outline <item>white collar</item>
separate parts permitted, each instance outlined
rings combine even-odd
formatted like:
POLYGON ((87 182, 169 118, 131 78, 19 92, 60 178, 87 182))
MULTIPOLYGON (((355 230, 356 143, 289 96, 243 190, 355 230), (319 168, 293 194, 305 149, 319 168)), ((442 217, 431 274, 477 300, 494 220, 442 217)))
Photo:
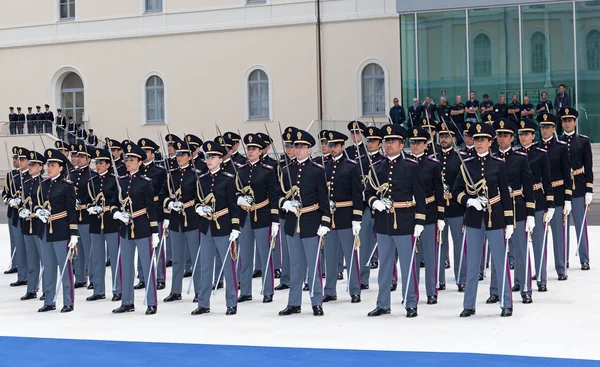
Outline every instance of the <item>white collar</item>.
POLYGON ((38 174, 34 176, 31 176, 32 179, 34 179, 38 177, 40 175, 38 174))
POLYGON ((453 147, 449 147, 451 148, 443 149, 442 147, 442 151, 445 153, 446 153, 453 149, 453 147))
POLYGON ((521 146, 525 149, 526 149, 530 148, 533 144, 534 143, 531 144, 527 146, 521 146))
POLYGON ((484 157, 488 155, 489 153, 489 151, 484 152, 486 153, 478 153, 476 154, 480 157, 484 157))
POLYGON ((418 155, 413 155, 414 157, 419 158, 423 156, 425 154, 423 153, 422 153, 418 155))
POLYGON ((148 162, 143 162, 143 165, 147 167, 148 166, 154 162, 151 160, 148 162))
POLYGON ((51 178, 51 180, 55 180, 59 178, 60 176, 60 174, 56 176, 51 178))
POLYGON ((499 152, 504 154, 512 149, 512 147, 509 147, 509 148, 503 151, 503 150, 499 148, 499 152))
POLYGON ((377 150, 373 152, 369 152, 367 153, 371 156, 373 156, 379 153, 379 150, 377 150))
POLYGON ((185 169, 190 166, 189 165, 189 164, 184 165, 186 166, 180 167, 178 168, 180 169, 185 169))
POLYGON ((261 160, 257 160, 253 162, 249 161, 248 162, 252 165, 254 165, 260 161, 261 160))
POLYGON ((220 171, 220 167, 218 168, 214 171, 210 170, 211 174, 213 174, 213 175, 220 171))
POLYGON ((130 172, 129 175, 132 176, 138 173, 138 170, 134 171, 136 172, 130 172))
POLYGON ((107 174, 109 171, 108 170, 103 173, 98 173, 99 176, 103 176, 107 174))
POLYGON ((575 134, 575 130, 574 130, 571 132, 570 133, 565 131, 564 134, 568 136, 571 136, 575 134))
POLYGON ((473 149, 474 147, 474 145, 469 146, 467 145, 466 144, 466 149, 473 149))
POLYGON ((325 157, 327 157, 331 155, 331 153, 327 153, 322 155, 325 157))
POLYGON ((336 157, 332 156, 332 159, 335 161, 337 161, 341 159, 343 155, 343 153, 341 154, 340 155, 336 157))
POLYGON ((21 171, 20 172, 21 175, 29 171, 28 170, 27 168, 21 171))
POLYGON ((397 155, 388 157, 389 160, 392 161, 396 159, 402 155, 400 154, 397 155))
POLYGON ((544 142, 550 142, 548 141, 553 140, 554 137, 552 135, 551 137, 547 139, 543 139, 542 137, 542 141, 544 142))
POLYGON ((83 169, 88 167, 87 163, 86 165, 79 167, 79 169, 83 169))
POLYGON ((297 160, 298 163, 303 163, 309 159, 309 157, 304 158, 306 159, 301 160, 297 160))

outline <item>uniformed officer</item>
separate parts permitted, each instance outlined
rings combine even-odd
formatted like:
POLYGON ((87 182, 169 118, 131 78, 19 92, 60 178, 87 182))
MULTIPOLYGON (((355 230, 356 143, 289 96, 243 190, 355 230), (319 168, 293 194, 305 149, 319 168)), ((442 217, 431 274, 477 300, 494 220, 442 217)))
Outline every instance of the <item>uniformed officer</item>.
POLYGON ((297 129, 290 138, 293 139, 296 160, 284 169, 283 190, 286 194, 280 201, 280 208, 286 212, 284 230, 286 234, 291 266, 290 291, 286 308, 278 313, 281 317, 301 312, 302 292, 302 283, 308 270, 308 282, 312 307, 314 316, 324 316, 322 305, 322 285, 320 259, 319 260, 321 242, 330 230, 331 218, 324 167, 315 162, 309 161, 310 152, 315 143, 315 139, 308 132, 297 129))
MULTIPOLYGON (((176 156, 175 143, 182 140, 179 137, 173 134, 168 134, 165 136, 165 140, 167 143, 167 154, 166 161, 167 163, 165 167, 168 172, 178 168, 176 156)), ((171 239, 168 235, 165 240, 166 246, 167 267, 172 266, 172 250, 171 239)), ((184 277, 191 276, 191 258, 186 254, 184 277)), ((183 251, 187 254, 189 254, 189 251, 183 251)))
MULTIPOLYGON (((531 263, 529 256, 527 237, 531 235, 535 225, 535 200, 531 170, 528 163, 527 153, 512 150, 512 145, 517 128, 513 121, 507 119, 499 119, 494 122, 499 150, 497 157, 504 160, 513 210, 513 223, 515 231, 509 242, 510 250, 514 257, 515 279, 512 291, 520 291, 523 302, 527 304, 532 302, 531 263)), ((490 286, 491 301, 495 302, 499 301, 497 283, 493 281, 497 276, 496 270, 492 267, 492 279, 490 286)))
POLYGON ((54 115, 52 111, 51 112, 50 107, 48 104, 44 104, 45 110, 42 114, 42 118, 44 126, 44 132, 48 134, 52 134, 52 126, 55 119, 54 120, 54 115))
POLYGON ((16 118, 16 114, 14 111, 14 107, 10 106, 12 107, 9 107, 9 113, 8 117, 9 123, 9 130, 11 135, 15 135, 16 133, 16 126, 17 122, 16 118))
POLYGON ((202 174, 208 171, 206 164, 204 160, 204 155, 201 151, 201 149, 203 142, 200 138, 196 136, 191 134, 184 135, 184 139, 189 145, 192 152, 192 156, 191 158, 193 166, 198 170, 198 173, 202 174))
MULTIPOLYGON (((189 252, 190 259, 198 266, 199 262, 194 261, 198 258, 199 244, 199 229, 200 219, 194 210, 194 206, 197 194, 197 181, 199 173, 191 164, 191 146, 185 141, 178 141, 174 143, 178 168, 171 171, 169 176, 163 186, 162 193, 164 199, 162 208, 168 211, 168 222, 169 236, 171 240, 173 255, 173 270, 171 292, 163 301, 168 302, 181 300, 184 270, 185 252, 189 252)), ((196 267, 193 278, 195 294, 194 303, 200 291, 200 270, 196 267)))
POLYGON ((17 130, 18 134, 23 134, 24 132, 24 128, 26 120, 25 114, 22 113, 21 107, 17 107, 17 120, 16 124, 17 126, 17 130))
POLYGON ((67 126, 66 133, 67 131, 67 140, 70 144, 74 144, 76 139, 77 128, 75 123, 73 120, 72 116, 69 116, 67 126))
POLYGON ((89 146, 96 147, 99 141, 97 136, 95 134, 93 129, 89 129, 89 134, 87 138, 86 142, 89 146))
POLYGON ((116 268, 119 261, 119 222, 113 218, 110 212, 110 204, 113 197, 117 192, 117 180, 112 171, 110 152, 103 149, 93 148, 89 151, 95 162, 97 172, 87 181, 88 201, 87 211, 89 215, 89 230, 91 238, 91 261, 90 266, 93 270, 90 277, 91 281, 94 285, 93 295, 86 298, 87 302, 105 299, 105 280, 106 270, 105 261, 108 250, 108 257, 112 259, 111 266, 111 285, 113 296, 111 301, 118 301, 122 300, 121 287, 121 278, 116 272, 116 268))
POLYGON ((41 110, 41 106, 37 105, 36 108, 35 118, 34 122, 35 132, 39 134, 40 133, 44 133, 42 124, 43 114, 41 110))
POLYGON ((35 115, 32 111, 32 107, 28 107, 28 114, 26 115, 27 125, 27 133, 29 134, 33 134, 35 133, 35 129, 34 125, 35 115))
POLYGON ((232 141, 232 145, 231 145, 229 154, 232 160, 237 163, 241 165, 241 164, 245 164, 247 161, 247 157, 245 157, 238 152, 238 151, 240 144, 241 137, 237 133, 231 132, 227 132, 223 135, 232 141))
MULTIPOLYGON (((437 304, 438 292, 436 285, 439 271, 443 271, 441 264, 441 257, 445 258, 445 254, 440 253, 440 249, 438 245, 440 240, 439 236, 445 227, 444 216, 445 209, 444 204, 444 193, 441 175, 441 166, 440 161, 433 157, 426 155, 427 145, 431 137, 425 128, 419 127, 409 129, 409 134, 410 146, 412 155, 409 157, 418 162, 420 176, 423 183, 423 190, 425 195, 426 215, 424 229, 420 236, 421 242, 418 248, 419 252, 423 254, 423 258, 425 263, 425 277, 427 300, 427 304, 437 304)), ((417 271, 417 279, 419 279, 419 271, 417 271)))
POLYGON ((537 118, 540 128, 541 137, 540 148, 547 150, 549 160, 555 207, 556 211, 563 215, 555 215, 550 222, 552 237, 555 268, 557 272, 559 281, 567 280, 566 259, 567 251, 566 236, 566 220, 572 209, 572 188, 573 182, 571 178, 571 168, 569 154, 569 147, 566 142, 562 141, 555 137, 556 125, 557 120, 556 116, 546 112, 547 113, 540 113, 537 118))
POLYGON ((65 156, 67 164, 66 167, 67 172, 70 172, 73 168, 73 164, 69 161, 70 145, 62 141, 55 141, 54 145, 56 149, 57 150, 65 156))
POLYGON ((329 145, 328 144, 328 139, 327 135, 329 131, 327 130, 321 130, 319 133, 321 148, 322 153, 320 157, 317 158, 317 162, 322 165, 325 166, 326 162, 330 160, 331 158, 331 149, 329 145))
MULTIPOLYGON (((578 111, 573 108, 567 107, 563 107, 559 113, 564 131, 564 134, 560 136, 560 140, 566 142, 569 153, 573 183, 572 208, 572 217, 575 225, 577 245, 576 252, 579 256, 582 270, 589 270, 589 246, 587 230, 587 222, 584 218, 585 210, 588 210, 593 198, 593 161, 589 137, 581 134, 576 134, 575 130, 578 116, 578 111)), ((570 242, 570 235, 567 238, 567 250, 569 249, 570 242)), ((569 263, 569 252, 567 251, 567 268, 569 263)), ((570 228, 570 217, 567 222, 567 228, 570 228)))
POLYGON ((77 145, 75 144, 70 144, 69 147, 69 157, 72 168, 68 171, 69 175, 76 171, 79 167, 79 160, 77 154, 77 145))
POLYGON ((492 254, 493 265, 498 275, 495 279, 502 294, 501 309, 501 316, 505 317, 512 316, 513 310, 506 244, 514 232, 512 202, 508 188, 508 183, 504 160, 492 156, 489 151, 495 134, 493 126, 479 122, 471 126, 470 135, 474 138, 476 152, 475 156, 465 159, 452 191, 453 196, 462 205, 466 207, 464 222, 466 234, 467 253, 467 270, 463 310, 459 317, 468 317, 475 314, 475 310, 478 282, 478 275, 485 239, 489 241, 489 248, 492 254))
POLYGON ((331 150, 331 158, 325 165, 329 205, 332 217, 331 230, 325 238, 325 257, 326 279, 323 302, 337 301, 337 271, 340 253, 344 255, 347 266, 347 274, 349 285, 348 289, 351 299, 351 303, 359 303, 361 300, 359 259, 357 250, 360 246, 360 238, 361 222, 363 211, 363 202, 362 193, 364 189, 361 172, 356 162, 347 158, 344 153, 345 141, 349 139, 345 134, 335 131, 327 131, 328 144, 331 150))
MULTIPOLYGON (((20 170, 19 168, 18 147, 14 146, 11 151, 13 169, 6 174, 5 181, 5 185, 2 192, 2 197, 5 204, 13 198, 18 198, 15 182, 20 179, 18 177, 20 170)), ((7 217, 9 225, 8 225, 10 244, 10 251, 11 261, 10 268, 3 273, 6 274, 10 274, 17 273, 16 261, 14 261, 15 251, 15 244, 16 242, 13 231, 15 227, 12 225, 14 216, 17 216, 17 209, 7 204, 7 217)))
POLYGON ((58 270, 62 277, 63 299, 64 306, 61 310, 62 313, 74 311, 74 284, 72 264, 72 260, 77 252, 78 234, 78 214, 76 208, 76 199, 75 190, 72 182, 63 178, 66 174, 66 159, 63 154, 54 149, 47 149, 44 154, 47 164, 48 178, 43 180, 38 191, 39 203, 35 210, 35 215, 43 224, 40 229, 39 236, 41 241, 40 246, 42 250, 43 284, 45 297, 44 304, 37 312, 45 312, 55 310, 57 275, 58 270))
POLYGON ((200 249, 200 278, 201 282, 197 308, 190 314, 197 315, 210 313, 210 300, 213 281, 213 277, 218 278, 219 274, 213 275, 213 271, 218 274, 224 269, 227 315, 235 315, 237 311, 237 298, 238 288, 235 263, 236 241, 240 234, 239 219, 235 183, 236 176, 225 172, 222 168, 223 157, 227 154, 226 148, 213 141, 208 141, 203 143, 203 149, 206 155, 206 161, 209 171, 199 177, 196 201, 196 213, 201 216, 200 221, 200 236, 202 245, 200 249), (226 263, 215 270, 215 259, 217 255, 226 263))
POLYGON ((419 103, 419 99, 417 98, 413 98, 413 105, 408 108, 408 111, 409 119, 407 122, 409 127, 416 126, 418 126, 423 111, 423 107, 419 103))
POLYGON ((279 229, 278 205, 281 195, 277 181, 276 167, 268 165, 261 161, 261 155, 266 146, 265 142, 256 134, 246 134, 243 139, 247 148, 248 162, 239 169, 237 187, 238 192, 237 205, 241 207, 240 218, 241 233, 239 242, 240 246, 240 260, 241 264, 240 283, 241 290, 238 302, 252 301, 252 273, 255 249, 255 242, 259 261, 266 272, 262 272, 263 296, 263 303, 272 303, 274 288, 274 265, 269 250, 275 243, 279 229))
POLYGON ((462 136, 463 136, 464 141, 465 145, 463 149, 461 149, 460 153, 465 157, 470 157, 476 154, 473 137, 470 134, 470 132, 472 124, 471 122, 466 122, 464 127, 462 136))
POLYGON ((150 267, 154 265, 153 255, 159 243, 158 226, 154 206, 152 180, 140 174, 139 170, 146 157, 145 151, 135 144, 131 143, 126 145, 125 162, 128 174, 118 178, 119 185, 115 194, 112 199, 110 209, 113 219, 121 221, 120 231, 121 245, 122 303, 113 313, 135 312, 133 287, 135 270, 134 257, 136 248, 142 260, 142 270, 145 274, 151 274, 151 279, 146 279, 146 302, 147 306, 146 315, 151 315, 157 312, 156 282, 154 270, 150 273, 150 267))
POLYGON ((522 147, 520 150, 528 155, 528 160, 531 171, 535 198, 535 227, 532 235, 535 263, 538 265, 536 270, 541 269, 541 274, 537 274, 537 279, 538 291, 543 292, 547 290, 546 282, 547 274, 546 270, 547 256, 547 246, 543 250, 544 235, 544 231, 546 227, 550 222, 554 214, 554 200, 548 155, 547 151, 534 144, 534 140, 537 128, 537 124, 531 119, 523 119, 519 121, 518 131, 520 143, 522 147))
POLYGON ((437 152, 441 150, 441 146, 437 143, 435 138, 437 126, 436 122, 430 119, 424 119, 423 123, 421 127, 427 132, 429 137, 426 143, 424 154, 427 156, 437 154, 437 152))
POLYGON ((127 169, 122 159, 123 149, 121 142, 116 140, 107 138, 108 143, 108 147, 105 149, 110 149, 111 154, 113 155, 114 161, 115 166, 119 175, 119 176, 123 176, 127 174, 127 169))
POLYGON ((168 157, 167 156, 168 167, 166 167, 169 171, 178 167, 176 157, 176 153, 175 144, 177 141, 181 141, 181 138, 173 134, 166 134, 165 139, 167 143, 168 157))
MULTIPOLYGON (((223 157, 223 161, 222 166, 223 170, 228 173, 234 175, 236 174, 236 170, 241 166, 238 162, 232 159, 233 155, 237 150, 234 151, 232 147, 236 144, 231 138, 225 135, 226 136, 219 136, 215 137, 214 141, 227 149, 227 154, 223 157)), ((236 155, 238 160, 242 160, 243 156, 240 155, 236 155)))
POLYGON ((267 134, 258 132, 257 135, 265 144, 264 145, 265 148, 262 151, 261 160, 268 165, 274 167, 274 168, 278 166, 278 160, 270 156, 269 153, 271 149, 273 143, 273 139, 268 135, 267 134))
POLYGON ((347 126, 350 133, 350 137, 352 141, 352 145, 349 146, 345 149, 347 157, 352 160, 360 161, 366 152, 365 144, 363 144, 363 136, 367 128, 365 124, 359 121, 351 121, 347 126))

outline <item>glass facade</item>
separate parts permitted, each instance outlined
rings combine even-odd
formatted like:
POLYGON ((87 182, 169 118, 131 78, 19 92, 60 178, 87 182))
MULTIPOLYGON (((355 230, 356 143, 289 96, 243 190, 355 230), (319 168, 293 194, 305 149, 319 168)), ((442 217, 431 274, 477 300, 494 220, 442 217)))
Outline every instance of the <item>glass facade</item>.
POLYGON ((495 104, 503 96, 509 105, 514 94, 522 104, 525 96, 535 108, 542 99, 542 93, 547 92, 547 100, 554 104, 560 85, 564 84, 572 106, 580 111, 578 127, 580 132, 590 136, 594 142, 600 141, 600 47, 600 0, 590 1, 568 1, 543 4, 501 7, 472 8, 439 12, 425 12, 400 14, 402 65, 402 102, 406 107, 412 105, 413 97, 423 101, 429 96, 436 104, 443 95, 451 106, 459 94, 466 103, 470 91, 474 91, 479 102, 486 93, 495 104))

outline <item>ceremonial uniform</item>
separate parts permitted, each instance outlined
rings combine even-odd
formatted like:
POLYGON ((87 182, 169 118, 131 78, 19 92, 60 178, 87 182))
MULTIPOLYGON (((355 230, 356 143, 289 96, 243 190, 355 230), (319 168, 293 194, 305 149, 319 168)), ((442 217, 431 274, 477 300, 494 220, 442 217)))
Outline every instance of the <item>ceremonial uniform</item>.
MULTIPOLYGON (((9 191, 10 195, 8 205, 14 209, 12 217, 9 224, 12 228, 14 244, 14 254, 13 263, 17 269, 17 281, 11 284, 11 286, 17 286, 26 285, 28 281, 28 263, 25 240, 23 235, 22 222, 19 217, 18 212, 23 204, 23 183, 31 179, 27 169, 21 171, 18 168, 14 175, 8 183, 14 185, 9 191)), ((18 147, 16 151, 19 159, 28 159, 29 151, 24 148, 18 147)), ((15 151, 13 147, 13 152, 15 151)))
MULTIPOLYGON (((117 156, 119 157, 114 158, 114 164, 117 170, 118 175, 120 176, 124 176, 127 174, 127 170, 124 162, 121 156, 117 156)), ((123 149, 123 145, 119 141, 112 139, 107 139, 108 141, 108 147, 105 148, 108 149, 112 152, 113 151, 121 150, 123 149)))
MULTIPOLYGON (((15 246, 16 242, 13 231, 15 227, 12 225, 14 216, 17 216, 17 209, 11 205, 7 205, 7 214, 10 245, 10 252, 11 260, 10 269, 4 272, 7 274, 17 273, 16 262, 14 258, 15 252, 15 246)), ((20 169, 13 169, 6 174, 5 181, 5 185, 2 192, 3 201, 6 203, 10 200, 18 197, 15 181, 20 179, 16 178, 19 174, 20 169)), ((18 159, 18 147, 12 147, 12 157, 18 159)))
POLYGON ((9 110, 10 112, 8 116, 9 126, 9 130, 11 135, 15 135, 16 133, 17 114, 15 112, 14 114, 14 109, 13 107, 9 107, 9 110))
POLYGON ((28 107, 28 114, 26 115, 27 125, 27 133, 30 134, 34 134, 35 132, 35 127, 34 125, 36 117, 36 114, 32 113, 32 108, 30 107, 28 107))
MULTIPOLYGON (((352 160, 357 161, 361 161, 366 154, 366 147, 362 139, 359 143, 354 143, 345 149, 347 157, 352 160)), ((347 126, 349 131, 351 135, 362 136, 365 132, 367 128, 365 124, 359 121, 351 121, 347 126)))

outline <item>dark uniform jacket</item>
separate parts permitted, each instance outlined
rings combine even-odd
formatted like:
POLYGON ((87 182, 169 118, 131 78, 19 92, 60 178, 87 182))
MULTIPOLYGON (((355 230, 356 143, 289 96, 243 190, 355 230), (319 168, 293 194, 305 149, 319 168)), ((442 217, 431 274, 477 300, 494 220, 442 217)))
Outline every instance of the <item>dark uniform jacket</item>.
MULTIPOLYGON (((502 104, 498 103, 494 105, 493 114, 494 119, 508 118, 508 111, 509 107, 506 103, 502 104)), ((514 116, 510 119, 515 122, 514 117, 514 116)))
POLYGON ((416 126, 420 126, 422 111, 423 113, 422 106, 416 106, 416 107, 413 105, 408 108, 408 115, 409 117, 408 122, 408 126, 411 127, 416 126))
POLYGON ((161 165, 152 162, 148 165, 144 164, 140 167, 140 174, 144 175, 152 180, 152 185, 154 194, 153 198, 157 221, 160 222, 164 221, 165 211, 163 207, 163 203, 165 198, 162 189, 166 182, 167 178, 167 172, 165 168, 161 165))
MULTIPOLYGON (((26 171, 19 176, 19 169, 14 169, 6 174, 5 185, 3 193, 3 200, 8 201, 14 198, 21 198, 21 183, 29 177, 28 171, 26 171)), ((9 223, 16 227, 18 224, 19 217, 18 216, 18 209, 7 205, 7 215, 9 223)))
POLYGON ((123 222, 114 219, 110 211, 110 205, 113 198, 118 190, 117 188, 116 177, 108 172, 103 175, 95 175, 88 180, 88 207, 95 206, 99 206, 103 208, 104 212, 99 215, 89 215, 89 222, 90 226, 89 229, 90 233, 98 234, 105 233, 114 233, 119 231, 119 224, 123 222))
POLYGON ((496 156, 504 160, 508 183, 511 189, 509 189, 513 208, 514 223, 525 220, 527 216, 535 216, 535 200, 531 170, 529 166, 527 154, 511 149, 503 153, 499 151, 496 156))
POLYGON ((326 164, 325 168, 328 184, 328 197, 330 201, 335 202, 335 210, 331 213, 332 219, 331 229, 351 229, 352 221, 356 221, 360 222, 362 220, 363 204, 362 193, 364 189, 361 180, 361 174, 359 166, 355 161, 348 160, 343 153, 338 160, 331 158, 326 164))
POLYGON ((123 160, 121 157, 119 157, 113 161, 117 170, 117 172, 120 177, 123 176, 127 175, 127 169, 123 160))
POLYGON ((85 167, 74 170, 70 173, 70 179, 73 183, 76 195, 77 204, 78 220, 78 224, 90 224, 90 216, 87 210, 89 201, 90 201, 87 184, 89 180, 95 173, 89 166, 85 166, 85 167))
POLYGON ((435 158, 424 154, 419 157, 412 155, 408 157, 418 162, 420 176, 423 182, 423 190, 425 195, 426 211, 426 217, 425 224, 434 224, 438 220, 444 220, 445 216, 444 193, 443 188, 440 162, 435 158))
POLYGON ((445 210, 444 213, 446 218, 462 217, 464 214, 464 207, 459 204, 452 195, 452 190, 457 177, 460 173, 461 162, 458 155, 461 154, 450 148, 447 152, 440 150, 437 156, 442 166, 441 175, 444 192, 444 206, 445 210))
POLYGON ((123 224, 120 225, 120 237, 126 239, 141 239, 149 237, 154 233, 158 233, 158 225, 155 212, 153 199, 154 193, 152 186, 152 180, 136 172, 134 173, 119 177, 119 183, 121 187, 122 193, 116 192, 111 201, 111 208, 110 208, 112 216, 117 211, 124 211, 130 213, 133 219, 127 225, 123 224))
POLYGON ((250 220, 251 228, 255 229, 269 227, 273 223, 278 223, 279 200, 281 196, 280 188, 277 182, 277 167, 272 166, 262 162, 260 160, 252 164, 249 161, 241 167, 238 172, 239 179, 236 183, 238 192, 238 195, 246 195, 250 196, 255 200, 252 206, 248 211, 243 208, 240 212, 239 218, 241 227, 245 226, 246 220, 250 220))
POLYGON ((565 201, 571 201, 573 192, 572 188, 571 167, 568 147, 567 143, 553 137, 547 141, 542 140, 539 145, 539 146, 547 151, 550 165, 550 169, 554 198, 555 206, 563 206, 565 201))
POLYGON ((534 191, 536 207, 535 211, 545 210, 549 208, 554 208, 554 199, 550 172, 549 159, 546 150, 539 148, 536 142, 527 148, 522 147, 520 151, 528 155, 528 160, 532 175, 532 180, 534 187, 534 191))
POLYGON ((361 160, 362 158, 366 153, 366 148, 364 143, 360 141, 357 145, 353 144, 345 149, 347 155, 349 159, 357 161, 361 160), (357 151, 357 146, 358 144, 358 149, 357 151))
MULTIPOLYGON (((480 108, 484 108, 487 109, 494 106, 494 102, 488 99, 488 101, 481 101, 480 106, 480 108)), ((488 121, 489 117, 494 115, 494 110, 491 110, 493 111, 482 113, 481 115, 481 119, 484 121, 488 121)))
POLYGON ((443 105, 439 105, 437 111, 438 117, 440 120, 441 121, 450 121, 450 116, 451 106, 447 104, 443 105))
POLYGON ((239 213, 237 202, 236 190, 234 181, 235 175, 230 174, 221 169, 215 173, 207 172, 199 177, 199 183, 202 188, 201 194, 203 193, 207 197, 196 197, 197 207, 201 205, 207 205, 212 207, 214 211, 210 219, 204 217, 200 217, 200 231, 206 236, 210 227, 211 237, 229 236, 233 230, 240 230, 239 213))
POLYGON ((68 241, 71 236, 78 236, 78 214, 76 210, 76 199, 75 190, 72 182, 60 177, 54 179, 48 178, 42 181, 40 186, 38 195, 40 200, 36 209, 47 209, 51 214, 48 223, 43 225, 38 233, 39 237, 43 239, 47 242, 68 241))
POLYGON ((31 216, 25 219, 21 219, 21 230, 24 235, 39 235, 41 230, 42 230, 43 224, 35 215, 35 209, 39 204, 39 200, 38 194, 40 185, 42 180, 41 176, 33 177, 29 176, 29 178, 23 182, 23 190, 24 202, 21 204, 22 208, 27 209, 31 212, 31 216))
POLYGON ((199 174, 190 164, 184 168, 179 168, 169 171, 170 178, 167 177, 163 185, 162 191, 159 197, 163 198, 163 209, 168 211, 169 202, 179 201, 185 205, 180 213, 172 209, 168 214, 169 224, 169 230, 180 232, 187 232, 198 229, 200 224, 200 218, 195 211, 196 198, 198 195, 197 181, 199 174))
POLYGON ((588 137, 581 134, 577 134, 567 135, 566 133, 560 136, 560 140, 566 142, 569 153, 570 160, 573 179, 573 197, 583 197, 587 193, 593 192, 593 169, 591 145, 588 137))
POLYGON ((234 152, 231 156, 232 161, 233 161, 241 165, 245 164, 247 162, 247 158, 239 153, 240 152, 234 152))

